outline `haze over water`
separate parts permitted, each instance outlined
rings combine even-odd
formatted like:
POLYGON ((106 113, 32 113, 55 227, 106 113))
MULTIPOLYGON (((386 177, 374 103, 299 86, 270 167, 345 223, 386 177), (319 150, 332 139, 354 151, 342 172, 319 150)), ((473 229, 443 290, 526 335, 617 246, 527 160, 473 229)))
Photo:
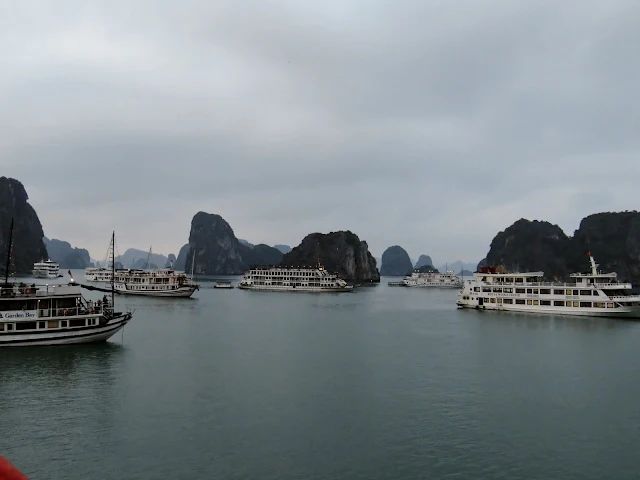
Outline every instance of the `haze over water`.
POLYGON ((512 479, 636 479, 640 470, 638 426, 640 422, 639 324, 625 321, 467 311, 455 309, 456 291, 392 288, 384 280, 379 286, 363 287, 350 294, 299 294, 214 290, 208 282, 189 300, 116 297, 119 305, 137 309, 132 322, 107 344, 81 347, 0 349, 0 452, 33 479, 156 479, 160 478, 225 479, 411 479, 415 478, 512 479))

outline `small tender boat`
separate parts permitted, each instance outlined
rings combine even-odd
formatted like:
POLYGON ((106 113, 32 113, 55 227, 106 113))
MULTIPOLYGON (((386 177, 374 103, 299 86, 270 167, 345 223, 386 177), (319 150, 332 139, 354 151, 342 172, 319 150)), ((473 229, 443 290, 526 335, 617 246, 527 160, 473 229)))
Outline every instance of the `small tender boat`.
POLYGON ((229 289, 233 289, 234 287, 230 281, 217 281, 219 282, 215 282, 213 288, 229 289))

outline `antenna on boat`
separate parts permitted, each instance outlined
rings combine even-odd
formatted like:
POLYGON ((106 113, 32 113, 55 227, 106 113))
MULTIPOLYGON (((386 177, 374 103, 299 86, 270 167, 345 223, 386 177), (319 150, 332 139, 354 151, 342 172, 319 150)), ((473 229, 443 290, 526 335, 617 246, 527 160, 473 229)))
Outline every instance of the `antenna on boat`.
POLYGON ((598 273, 597 269, 598 265, 599 264, 596 264, 594 259, 589 250, 587 253, 587 254, 589 257, 591 266, 592 274, 593 275, 597 275, 598 273))
POLYGON ((13 242, 14 219, 12 218, 10 226, 9 242, 7 248, 7 258, 5 272, 5 281, 4 283, 6 287, 8 284, 8 280, 10 267, 12 250, 13 242))

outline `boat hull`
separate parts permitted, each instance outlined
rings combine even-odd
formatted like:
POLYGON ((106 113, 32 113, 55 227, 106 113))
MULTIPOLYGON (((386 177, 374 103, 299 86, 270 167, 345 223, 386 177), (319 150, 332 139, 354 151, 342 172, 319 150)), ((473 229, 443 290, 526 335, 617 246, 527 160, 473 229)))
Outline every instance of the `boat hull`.
POLYGON ((245 285, 239 284, 238 288, 246 290, 277 292, 293 292, 316 293, 328 293, 353 292, 353 286, 320 288, 309 287, 273 286, 266 286, 262 285, 258 286, 250 285, 245 285))
POLYGON ((37 270, 33 270, 32 272, 32 276, 36 278, 45 278, 43 279, 49 278, 53 279, 54 278, 58 278, 59 273, 53 273, 45 272, 37 270))
POLYGON ((405 283, 403 282, 402 286, 408 287, 419 288, 436 288, 457 289, 455 288, 459 289, 463 286, 460 284, 435 284, 437 283, 429 284, 425 284, 405 283))
POLYGON ((640 319, 640 306, 611 308, 589 308, 569 307, 559 308, 539 306, 517 305, 510 305, 488 304, 480 305, 466 304, 463 302, 457 302, 457 306, 461 308, 481 310, 541 314, 579 316, 617 318, 621 318, 640 319))
POLYGON ((123 328, 132 319, 132 313, 128 312, 119 314, 104 325, 99 325, 76 329, 54 330, 42 331, 21 334, 16 332, 0 334, 0 347, 54 346, 104 342, 123 328))
POLYGON ((122 295, 157 297, 163 297, 167 298, 171 297, 178 298, 186 298, 191 297, 198 287, 183 287, 173 290, 134 290, 124 286, 116 285, 116 292, 122 295))

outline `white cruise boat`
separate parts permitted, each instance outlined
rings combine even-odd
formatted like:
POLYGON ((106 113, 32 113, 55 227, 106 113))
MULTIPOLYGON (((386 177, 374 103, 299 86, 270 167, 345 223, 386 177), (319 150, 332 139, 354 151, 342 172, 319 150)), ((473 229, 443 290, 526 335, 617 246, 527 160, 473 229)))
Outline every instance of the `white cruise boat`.
POLYGON ((632 285, 618 281, 616 273, 601 273, 593 258, 590 254, 591 273, 575 273, 570 276, 574 281, 570 283, 543 282, 543 272, 511 273, 499 273, 493 267, 483 267, 480 272, 474 274, 475 279, 465 281, 457 300, 457 307, 493 310, 590 316, 640 318, 640 295, 631 293, 632 285))
POLYGON ((96 282, 100 283, 102 282, 106 283, 110 283, 112 278, 112 270, 102 267, 91 267, 85 269, 85 281, 90 282, 96 282))
POLYGON ((95 301, 83 299, 81 292, 81 286, 72 282, 68 285, 40 285, 9 282, 9 267, 12 248, 13 221, 12 220, 9 244, 9 252, 4 281, 0 286, 0 347, 41 346, 79 344, 105 341, 123 328, 132 318, 132 312, 119 312, 115 310, 113 292, 110 299, 105 295, 102 300, 95 301))
POLYGON ((177 272, 171 268, 163 268, 159 269, 148 270, 134 269, 123 269, 115 271, 114 283, 116 292, 120 294, 144 296, 165 297, 191 297, 195 291, 199 289, 199 285, 195 284, 186 274, 177 272))
POLYGON ((453 271, 447 270, 445 273, 427 272, 422 273, 417 271, 412 272, 411 274, 403 278, 402 285, 408 287, 427 287, 450 288, 460 288, 462 285, 462 280, 453 271))
POLYGON ((57 278, 59 275, 59 264, 56 263, 49 259, 45 261, 43 260, 34 264, 32 273, 34 277, 39 278, 57 278))
POLYGON ((319 264, 317 267, 254 266, 250 267, 239 284, 237 288, 250 290, 271 291, 314 292, 351 292, 354 288, 335 274, 328 272, 319 264))
POLYGON ((6 283, 0 287, 0 347, 14 346, 63 345, 105 341, 124 327, 132 318, 132 312, 117 312, 107 297, 96 302, 85 300, 81 294, 81 285, 33 285, 26 287, 19 284, 6 283))

